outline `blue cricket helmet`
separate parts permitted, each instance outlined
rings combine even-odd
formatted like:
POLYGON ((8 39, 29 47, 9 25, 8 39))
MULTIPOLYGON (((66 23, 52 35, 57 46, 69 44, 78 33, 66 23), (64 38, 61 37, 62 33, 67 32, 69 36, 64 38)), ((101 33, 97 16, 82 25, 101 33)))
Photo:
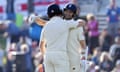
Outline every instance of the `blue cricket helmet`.
POLYGON ((51 17, 55 16, 56 15, 61 15, 62 14, 62 10, 60 9, 59 5, 55 4, 52 4, 48 7, 47 12, 48 16, 51 17))
POLYGON ((77 8, 75 4, 69 3, 71 4, 66 5, 64 9, 64 12, 66 10, 70 10, 76 14, 77 10, 77 8))

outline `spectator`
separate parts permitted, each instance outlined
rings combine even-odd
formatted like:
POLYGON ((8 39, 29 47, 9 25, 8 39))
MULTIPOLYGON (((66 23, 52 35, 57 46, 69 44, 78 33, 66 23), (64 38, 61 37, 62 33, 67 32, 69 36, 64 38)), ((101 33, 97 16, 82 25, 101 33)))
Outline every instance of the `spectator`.
POLYGON ((100 50, 105 51, 107 51, 108 52, 110 47, 112 43, 112 38, 108 33, 107 29, 104 29, 101 33, 99 37, 99 44, 102 49, 100 50))
POLYGON ((35 66, 34 62, 35 58, 36 55, 40 55, 38 53, 40 50, 37 44, 37 41, 32 41, 31 47, 32 51, 32 62, 33 70, 35 70, 35 66))
POLYGON ((101 49, 102 48, 99 47, 95 48, 95 49, 93 53, 93 55, 91 59, 95 64, 95 65, 99 65, 99 60, 101 53, 101 49))
POLYGON ((115 37, 115 41, 114 39, 115 43, 110 47, 110 52, 109 52, 114 62, 115 63, 119 58, 120 60, 120 37, 119 36, 115 37))
POLYGON ((0 60, 1 58, 0 63, 0 72, 3 72, 3 67, 4 65, 3 64, 4 52, 2 48, 0 46, 0 60))
POLYGON ((5 26, 3 21, 0 21, 0 34, 3 34, 5 30, 5 26))
POLYGON ((119 13, 120 9, 120 8, 116 6, 116 0, 110 0, 110 6, 107 10, 107 17, 108 27, 108 31, 111 36, 114 36, 116 33, 118 28, 120 27, 118 21, 119 23, 119 19, 120 11, 119 13))
POLYGON ((39 45, 39 41, 42 29, 42 26, 39 25, 34 22, 34 23, 31 24, 29 30, 29 37, 33 40, 31 41, 36 41, 37 43, 37 45, 39 45))
POLYGON ((27 17, 24 17, 22 27, 20 28, 20 32, 21 36, 26 37, 28 37, 29 33, 29 25, 27 21, 27 17))
POLYGON ((120 72, 120 61, 119 59, 116 63, 116 65, 114 69, 113 68, 112 72, 120 72))
POLYGON ((32 24, 29 29, 29 35, 32 40, 33 41, 37 41, 37 44, 39 44, 40 34, 41 34, 42 26, 37 25, 39 24, 33 23, 32 24))
POLYGON ((105 71, 106 72, 110 72, 111 71, 113 67, 113 63, 110 57, 109 53, 105 52, 104 51, 101 55, 100 60, 100 66, 101 70, 105 71))
POLYGON ((26 66, 26 70, 23 70, 23 72, 32 72, 32 60, 30 50, 29 46, 27 44, 23 44, 20 46, 21 52, 23 52, 25 55, 26 66))
MULTIPOLYGON (((15 0, 6 0, 7 2, 7 4, 6 11, 8 15, 13 13, 14 13, 14 4, 15 0)), ((11 17, 12 16, 10 16, 10 17, 11 17)), ((8 17, 9 17, 9 16, 8 16, 8 17)))
POLYGON ((25 44, 27 43, 23 43, 19 46, 20 50, 16 51, 16 54, 14 54, 16 57, 15 61, 14 61, 16 65, 16 71, 19 72, 32 72, 32 65, 30 53, 29 45, 25 44))
POLYGON ((38 52, 40 50, 38 46, 36 41, 33 41, 31 45, 32 51, 32 56, 34 57, 38 52))
POLYGON ((17 44, 17 51, 20 51, 20 47, 22 44, 26 44, 29 45, 26 40, 26 37, 22 36, 19 38, 19 42, 17 44))
POLYGON ((87 47, 89 42, 87 41, 89 40, 88 33, 88 28, 87 23, 84 28, 84 34, 86 39, 86 43, 87 47))
POLYGON ((116 32, 115 37, 118 36, 120 36, 120 28, 118 28, 117 33, 116 32))
POLYGON ((95 48, 99 46, 99 40, 98 42, 99 38, 98 40, 99 35, 98 28, 98 24, 97 20, 96 20, 94 15, 93 14, 89 14, 87 15, 88 25, 88 29, 89 33, 88 31, 89 40, 89 44, 90 52, 92 55, 94 48, 95 48))
POLYGON ((5 36, 8 37, 9 36, 11 41, 9 42, 13 43, 17 43, 19 41, 20 33, 20 29, 16 26, 15 21, 12 21, 8 22, 8 25, 6 29, 7 29, 5 33, 5 36))
POLYGON ((26 65, 26 70, 24 71, 31 72, 32 70, 32 59, 31 55, 32 57, 31 52, 32 54, 31 50, 32 52, 31 48, 26 41, 26 37, 22 36, 24 37, 20 37, 19 44, 18 42, 17 48, 18 52, 20 52, 24 54, 25 58, 24 61, 25 59, 26 65))
POLYGON ((17 48, 16 43, 12 43, 11 42, 10 47, 7 53, 7 61, 6 68, 6 72, 12 72, 13 67, 12 66, 14 63, 14 57, 12 53, 12 52, 16 51, 16 46, 17 48))

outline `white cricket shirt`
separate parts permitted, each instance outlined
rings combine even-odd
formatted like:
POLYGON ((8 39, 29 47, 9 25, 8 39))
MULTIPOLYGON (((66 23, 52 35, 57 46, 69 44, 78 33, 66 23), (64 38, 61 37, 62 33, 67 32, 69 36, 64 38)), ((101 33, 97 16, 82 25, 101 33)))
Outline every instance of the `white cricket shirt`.
MULTIPOLYGON (((81 45, 80 44, 80 40, 85 40, 83 29, 83 27, 79 27, 79 28, 70 29, 69 31, 68 42, 67 46, 69 58, 70 58, 70 61, 72 65, 76 64, 76 62, 80 62, 79 59, 80 61, 80 51, 81 45)), ((68 21, 70 21, 69 19, 68 21)), ((73 21, 74 21, 74 20, 73 19, 73 21)), ((80 63, 78 63, 78 64, 79 64, 80 63)))
POLYGON ((79 23, 74 21, 70 21, 68 22, 63 20, 61 17, 56 16, 52 18, 51 17, 50 21, 48 21, 46 25, 44 27, 41 36, 42 34, 41 39, 41 40, 45 39, 46 41, 47 46, 46 51, 47 52, 64 51, 66 52, 67 50, 66 45, 67 47, 67 42, 69 30, 71 28, 76 28, 78 24, 79 23))

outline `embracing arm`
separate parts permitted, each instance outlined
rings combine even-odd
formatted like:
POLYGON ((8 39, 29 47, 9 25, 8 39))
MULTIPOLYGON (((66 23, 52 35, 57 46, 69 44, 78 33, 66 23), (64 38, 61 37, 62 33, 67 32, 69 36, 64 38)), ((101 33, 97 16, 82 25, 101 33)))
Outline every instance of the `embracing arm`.
POLYGON ((47 21, 44 20, 40 18, 36 18, 35 21, 38 25, 43 26, 45 25, 47 21))
POLYGON ((40 43, 40 50, 43 55, 44 55, 46 50, 45 46, 46 44, 45 40, 42 40, 40 43))
POLYGON ((70 21, 66 21, 67 23, 68 28, 76 28, 85 26, 86 21, 85 23, 85 21, 80 19, 81 20, 73 21, 75 20, 70 21))
POLYGON ((44 27, 41 33, 40 40, 39 44, 40 50, 43 56, 45 53, 46 49, 45 45, 46 47, 46 42, 44 32, 44 27))
POLYGON ((78 34, 78 39, 81 47, 80 48, 80 53, 81 59, 87 59, 88 49, 86 45, 86 42, 84 34, 83 27, 79 27, 81 28, 77 28, 79 29, 78 34))
POLYGON ((39 17, 34 15, 30 15, 27 20, 28 20, 28 23, 31 24, 34 22, 36 22, 38 25, 43 26, 45 25, 47 21, 44 20, 39 17))

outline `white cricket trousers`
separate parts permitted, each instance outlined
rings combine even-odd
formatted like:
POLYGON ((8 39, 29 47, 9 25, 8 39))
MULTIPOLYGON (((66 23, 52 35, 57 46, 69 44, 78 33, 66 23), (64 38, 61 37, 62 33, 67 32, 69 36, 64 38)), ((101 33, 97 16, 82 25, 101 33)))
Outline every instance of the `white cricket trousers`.
MULTIPOLYGON (((74 61, 74 65, 73 62, 70 62, 70 72, 85 72, 85 71, 84 67, 80 64, 80 60, 79 58, 77 62, 77 60, 74 61)), ((74 60, 74 57, 73 58, 74 60)))
POLYGON ((79 56, 77 56, 73 55, 75 56, 71 55, 73 57, 70 57, 70 72, 86 72, 84 67, 85 65, 85 63, 83 67, 82 65, 83 63, 81 62, 83 61, 81 61, 79 56))
POLYGON ((68 53, 69 54, 70 64, 70 72, 80 72, 81 70, 80 62, 80 58, 79 55, 75 56, 77 55, 72 55, 68 53))
POLYGON ((45 72, 70 72, 70 69, 68 56, 66 52, 46 52, 46 54, 44 58, 45 72))

